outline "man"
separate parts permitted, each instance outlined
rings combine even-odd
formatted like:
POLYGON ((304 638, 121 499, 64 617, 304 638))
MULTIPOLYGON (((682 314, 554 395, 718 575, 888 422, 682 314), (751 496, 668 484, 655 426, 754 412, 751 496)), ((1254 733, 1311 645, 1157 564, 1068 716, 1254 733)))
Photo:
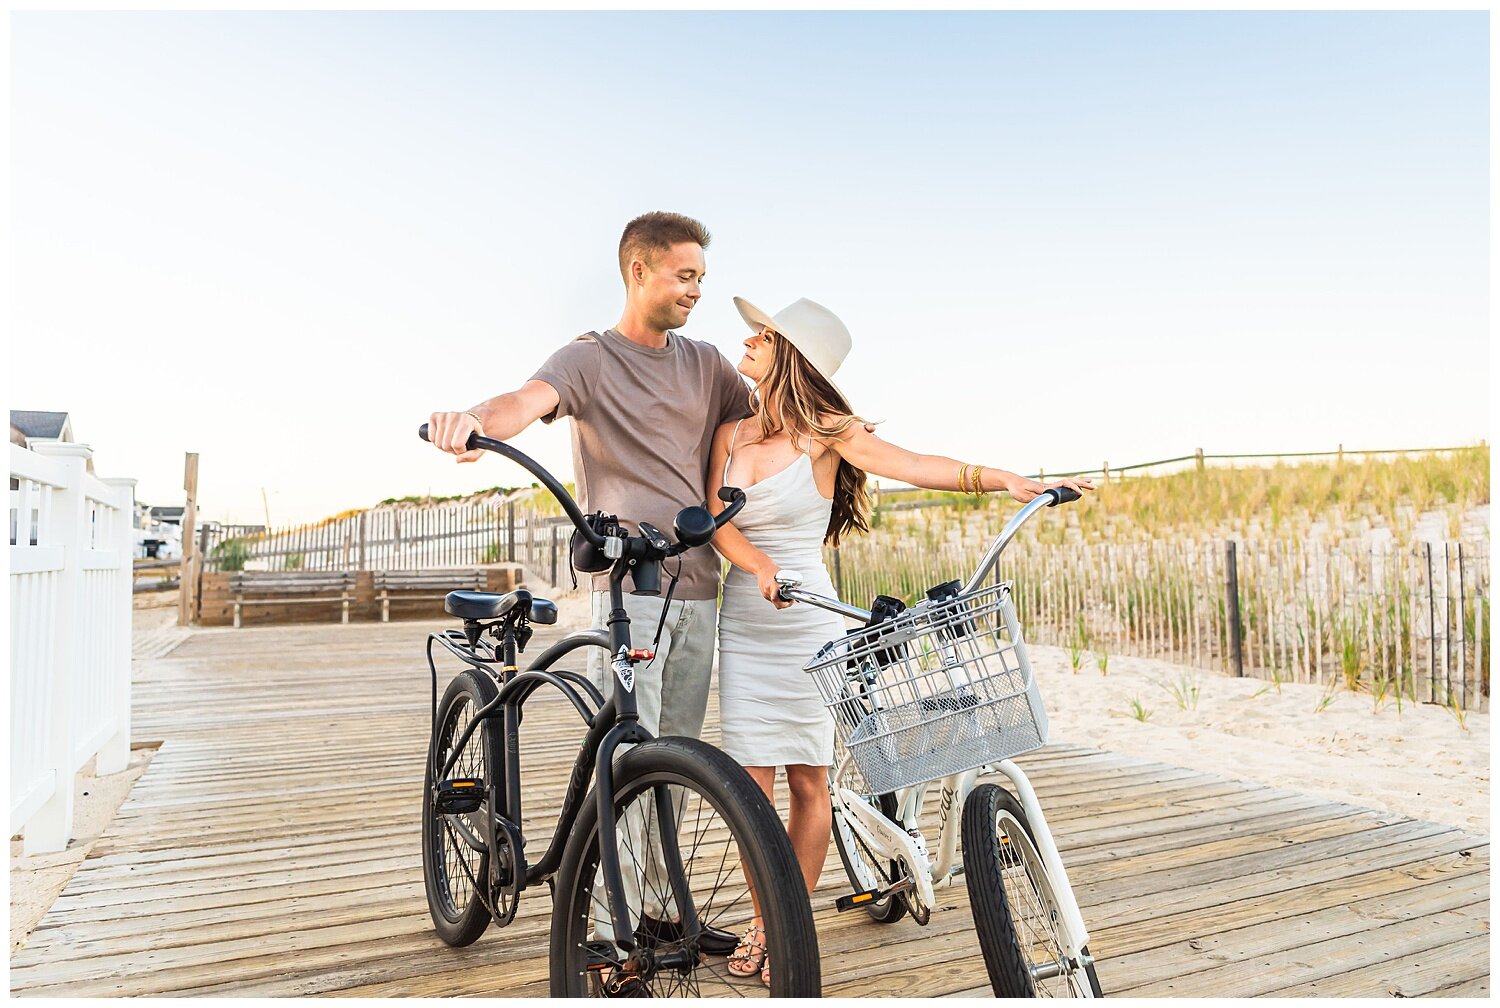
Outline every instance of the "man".
MULTIPOLYGON (((515 437, 538 419, 548 423, 571 416, 576 495, 584 510, 612 513, 634 529, 642 520, 669 531, 678 510, 703 499, 712 434, 720 424, 751 415, 748 387, 728 360, 711 345, 684 338, 672 330, 684 325, 701 295, 709 233, 701 223, 683 215, 657 211, 640 216, 626 225, 619 245, 619 264, 626 291, 625 310, 614 329, 586 333, 556 351, 523 386, 464 411, 433 413, 430 424, 431 443, 469 463, 484 453, 463 450, 471 431, 503 441, 515 437)), ((716 633, 720 562, 713 549, 700 546, 681 555, 681 576, 662 622, 664 597, 624 596, 635 646, 646 646, 659 623, 663 629, 654 660, 636 668, 635 690, 641 723, 652 735, 700 736, 705 716, 716 633)), ((608 612, 607 573, 593 579, 593 625, 603 628, 608 612)), ((589 675, 606 695, 610 692, 609 669, 601 649, 590 648, 589 675)), ((704 950, 728 954, 734 937, 721 932, 725 942, 700 942, 704 950)))

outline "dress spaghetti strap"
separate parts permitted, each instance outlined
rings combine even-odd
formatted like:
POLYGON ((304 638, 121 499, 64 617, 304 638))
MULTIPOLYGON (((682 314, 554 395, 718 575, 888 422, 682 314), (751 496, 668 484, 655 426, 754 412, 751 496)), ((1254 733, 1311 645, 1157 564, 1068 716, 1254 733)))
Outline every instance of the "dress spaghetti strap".
POLYGON ((734 446, 738 431, 742 423, 744 418, 736 422, 732 435, 728 454, 721 479, 721 485, 728 486, 727 474, 730 464, 732 461, 734 446))

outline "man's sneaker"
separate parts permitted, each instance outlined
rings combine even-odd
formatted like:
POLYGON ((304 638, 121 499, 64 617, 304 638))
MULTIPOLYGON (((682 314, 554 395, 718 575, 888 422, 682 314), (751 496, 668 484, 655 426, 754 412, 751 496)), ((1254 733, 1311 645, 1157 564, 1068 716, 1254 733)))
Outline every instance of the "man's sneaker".
POLYGON ((654 997, 648 985, 635 974, 631 973, 620 976, 606 975, 601 979, 600 996, 620 998, 629 997, 654 997))
MULTIPOLYGON (((684 939, 680 922, 655 918, 649 915, 643 915, 635 932, 638 942, 651 946, 679 943, 684 939)), ((734 934, 719 928, 705 926, 697 935, 697 945, 700 952, 716 956, 728 956, 738 944, 738 939, 734 934)))
POLYGON ((591 941, 584 945, 587 955, 587 969, 595 974, 600 997, 651 997, 650 988, 634 973, 620 973, 618 969, 620 952, 612 943, 605 941, 591 941))

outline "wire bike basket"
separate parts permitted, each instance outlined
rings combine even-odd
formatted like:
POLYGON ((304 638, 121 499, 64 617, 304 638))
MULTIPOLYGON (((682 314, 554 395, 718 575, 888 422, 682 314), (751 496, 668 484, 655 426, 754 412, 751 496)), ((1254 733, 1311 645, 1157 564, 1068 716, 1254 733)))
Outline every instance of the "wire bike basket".
POLYGON ((833 718, 837 735, 873 794, 886 793, 1006 759, 1044 746, 1047 738, 1047 719, 1012 602, 1009 581, 941 601, 923 601, 887 621, 856 630, 824 646, 803 668, 811 675, 833 718))

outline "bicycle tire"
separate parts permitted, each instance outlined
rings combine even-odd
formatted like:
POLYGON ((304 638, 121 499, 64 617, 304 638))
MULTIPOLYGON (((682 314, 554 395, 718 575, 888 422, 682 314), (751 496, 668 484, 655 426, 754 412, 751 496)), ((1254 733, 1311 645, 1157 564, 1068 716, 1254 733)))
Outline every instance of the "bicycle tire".
MULTIPOLYGON (((424 779, 422 817, 422 856, 425 887, 430 915, 439 937, 448 945, 461 948, 476 941, 492 921, 491 911, 472 882, 488 879, 489 852, 477 853, 463 843, 461 835, 436 812, 433 772, 446 761, 453 744, 470 723, 473 713, 497 695, 497 686, 486 676, 467 670, 454 677, 437 706, 436 733, 431 737, 424 779)), ((452 772, 454 777, 475 776, 490 784, 489 774, 499 771, 503 751, 498 723, 488 718, 470 738, 452 772)), ((466 817, 470 831, 482 838, 482 816, 489 813, 488 802, 466 817)))
MULTIPOLYGON (((820 965, 810 903, 794 851, 775 810, 742 767, 719 750, 694 738, 664 737, 633 746, 615 761, 615 815, 620 837, 634 836, 643 845, 651 840, 639 830, 631 834, 625 818, 654 800, 636 801, 664 784, 671 787, 678 812, 677 846, 696 913, 702 925, 739 932, 749 921, 751 902, 749 895, 717 897, 725 886, 736 882, 754 893, 764 919, 772 982, 769 992, 756 974, 743 979, 727 973, 727 959, 698 956, 695 935, 680 935, 651 949, 652 957, 677 957, 678 968, 636 972, 637 959, 595 958, 590 970, 590 929, 598 904, 594 894, 599 858, 597 802, 592 790, 575 822, 555 880, 550 946, 550 989, 553 997, 600 996, 606 975, 636 976, 643 996, 755 995, 821 997, 820 965), (705 809, 720 821, 703 823, 705 809), (741 857, 737 865, 727 859, 732 851, 741 857)), ((634 845, 623 839, 620 847, 636 857, 621 869, 664 906, 675 899, 650 880, 634 845)), ((648 822, 659 823, 652 804, 648 822)), ((620 956, 617 946, 604 945, 620 956)))
POLYGON ((966 881, 976 930, 993 993, 998 997, 1075 996, 1103 997, 1094 964, 1086 963, 1083 973, 1090 990, 1083 992, 1074 970, 1052 980, 1061 981, 1039 990, 1030 966, 1060 960, 1061 929, 1067 926, 1048 908, 1057 904, 1051 881, 1041 861, 1033 831, 1021 804, 1005 789, 991 782, 976 787, 966 800, 961 821, 966 881), (1006 849, 1002 854, 1002 835, 1006 849))
MULTIPOLYGON (((878 860, 859 837, 851 832, 854 849, 849 850, 837 821, 844 815, 835 804, 833 810, 833 834, 838 853, 848 879, 858 892, 866 889, 866 879, 862 878, 854 862, 855 857, 865 866, 869 878, 882 883, 881 888, 889 888, 901 874, 900 862, 891 860, 888 869, 883 872, 874 865, 878 860)), ((883 924, 895 923, 907 914, 907 903, 898 896, 889 896, 864 906, 865 910, 873 921, 883 924)), ((895 795, 887 793, 878 796, 878 801, 872 802, 886 818, 895 821, 897 810, 895 795)))

